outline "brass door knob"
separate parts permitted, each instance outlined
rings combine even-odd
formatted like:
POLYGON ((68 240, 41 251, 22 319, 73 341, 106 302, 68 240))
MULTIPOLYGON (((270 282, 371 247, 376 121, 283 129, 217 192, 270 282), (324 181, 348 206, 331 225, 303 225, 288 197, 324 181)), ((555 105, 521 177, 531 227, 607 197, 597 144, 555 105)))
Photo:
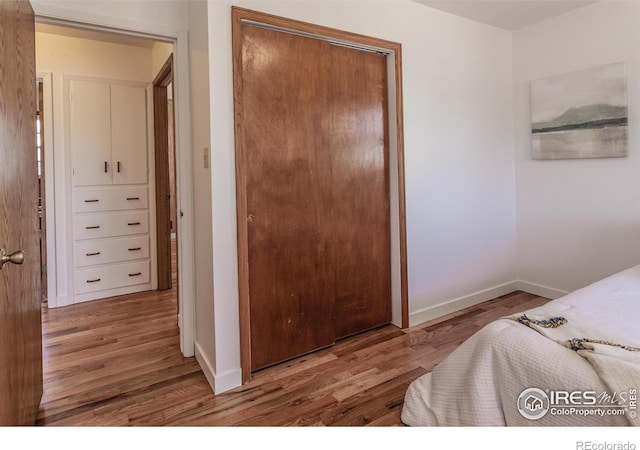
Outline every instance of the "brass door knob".
POLYGON ((7 255, 5 249, 0 249, 0 269, 3 269, 4 264, 8 263, 19 264, 23 264, 24 260, 24 251, 20 250, 7 255))

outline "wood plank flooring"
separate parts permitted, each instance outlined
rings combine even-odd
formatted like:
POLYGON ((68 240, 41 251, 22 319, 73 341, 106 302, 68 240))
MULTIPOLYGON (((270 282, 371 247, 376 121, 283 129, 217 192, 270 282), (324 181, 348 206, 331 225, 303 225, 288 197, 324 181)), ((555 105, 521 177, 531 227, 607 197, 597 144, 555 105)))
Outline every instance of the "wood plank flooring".
POLYGON ((436 321, 405 330, 387 326, 343 340, 330 348, 257 372, 250 383, 226 393, 214 395, 194 358, 182 358, 179 349, 179 336, 176 321, 176 289, 170 291, 143 293, 96 301, 55 309, 43 308, 44 360, 44 393, 37 424, 61 426, 399 426, 404 394, 409 383, 430 370, 467 338, 487 323, 502 316, 544 304, 548 299, 517 292, 477 305, 436 321))

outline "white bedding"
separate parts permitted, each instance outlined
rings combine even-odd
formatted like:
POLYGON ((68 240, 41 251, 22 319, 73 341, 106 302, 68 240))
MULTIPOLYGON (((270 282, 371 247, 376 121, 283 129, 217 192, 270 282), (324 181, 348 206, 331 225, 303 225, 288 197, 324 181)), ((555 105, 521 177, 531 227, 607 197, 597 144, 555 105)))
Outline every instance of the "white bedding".
MULTIPOLYGON (((539 307, 523 312, 530 318, 548 318, 561 316, 567 319, 567 324, 547 331, 529 327, 509 318, 500 319, 484 327, 460 346, 431 372, 415 380, 408 388, 402 413, 402 421, 409 426, 609 426, 640 424, 629 408, 629 395, 640 388, 640 353, 608 345, 587 345, 585 350, 575 351, 562 344, 564 335, 578 332, 591 335, 573 336, 577 338, 605 339, 614 343, 640 347, 640 264, 539 307), (546 415, 536 420, 525 418, 517 408, 518 397, 527 388, 537 388, 548 393, 562 391, 586 391, 622 395, 625 399, 625 415, 607 415, 610 408, 599 408, 605 415, 580 415, 573 411, 562 409, 568 415, 552 414, 556 409, 551 405, 546 415)), ((597 408, 576 408, 586 413, 597 408)))

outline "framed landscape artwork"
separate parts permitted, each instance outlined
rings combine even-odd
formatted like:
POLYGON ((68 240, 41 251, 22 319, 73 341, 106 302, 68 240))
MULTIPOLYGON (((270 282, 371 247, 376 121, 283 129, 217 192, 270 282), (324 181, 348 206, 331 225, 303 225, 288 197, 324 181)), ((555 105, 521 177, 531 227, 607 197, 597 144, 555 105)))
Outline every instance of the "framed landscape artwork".
POLYGON ((598 67, 534 81, 530 83, 531 97, 532 146, 532 159, 565 159, 627 157, 627 107, 626 66, 623 62, 598 67))

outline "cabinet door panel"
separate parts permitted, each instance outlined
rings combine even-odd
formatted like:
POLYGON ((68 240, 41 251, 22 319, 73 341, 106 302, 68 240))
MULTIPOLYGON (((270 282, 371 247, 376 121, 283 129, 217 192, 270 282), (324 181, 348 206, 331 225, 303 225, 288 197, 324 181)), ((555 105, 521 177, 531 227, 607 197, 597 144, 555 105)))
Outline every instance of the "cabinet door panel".
POLYGON ((92 185, 111 184, 111 135, 110 90, 107 84, 96 82, 73 80, 70 84, 70 142, 73 170, 73 185, 92 185))
POLYGON ((135 184, 147 182, 147 131, 146 108, 146 92, 144 87, 112 85, 111 90, 112 155, 113 167, 113 184, 135 184))

